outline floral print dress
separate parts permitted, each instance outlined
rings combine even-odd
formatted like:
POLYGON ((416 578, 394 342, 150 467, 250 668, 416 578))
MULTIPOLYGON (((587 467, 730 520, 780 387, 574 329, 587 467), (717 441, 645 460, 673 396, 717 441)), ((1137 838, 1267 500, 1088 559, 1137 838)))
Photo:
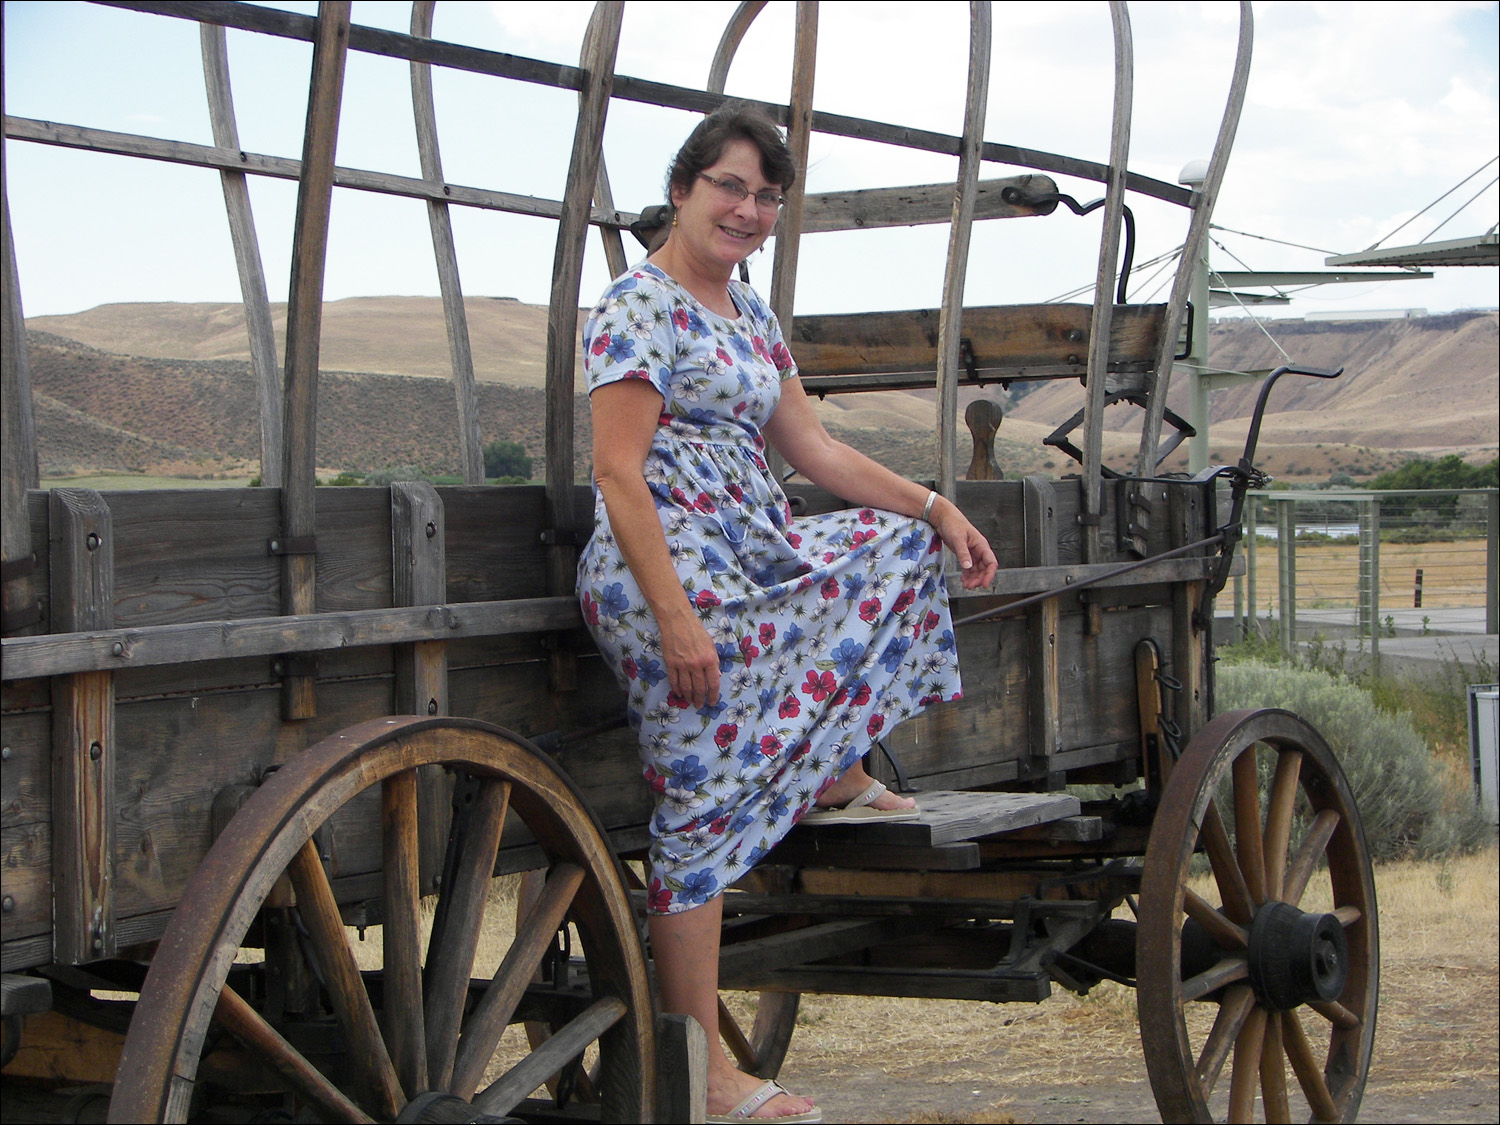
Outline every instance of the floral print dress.
POLYGON ((898 722, 961 693, 939 538, 925 521, 868 508, 795 519, 763 456, 762 426, 778 405, 781 381, 798 374, 773 313, 747 285, 729 283, 739 318, 720 317, 651 263, 644 263, 615 280, 583 328, 588 390, 626 378, 647 379, 663 397, 663 412, 643 468, 676 570, 718 650, 722 677, 719 701, 698 710, 670 689, 655 618, 616 545, 602 497, 596 492, 595 528, 578 564, 580 600, 588 627, 628 695, 629 718, 638 731, 646 781, 656 795, 648 908, 655 913, 676 913, 710 901, 763 857, 813 804, 818 795, 898 722))

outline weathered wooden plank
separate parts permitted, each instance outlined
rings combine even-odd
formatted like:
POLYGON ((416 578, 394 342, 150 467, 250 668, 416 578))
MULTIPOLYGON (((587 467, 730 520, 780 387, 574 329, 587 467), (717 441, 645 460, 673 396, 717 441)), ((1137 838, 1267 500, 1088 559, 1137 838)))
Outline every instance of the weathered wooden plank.
MULTIPOLYGON (((484 472, 472 354, 448 202, 434 198, 428 201, 428 218, 443 305, 459 422, 461 460, 466 485, 483 485, 484 472)), ((420 162, 424 180, 440 186, 443 181, 430 63, 411 62, 411 86, 420 162)), ((412 5, 411 36, 430 39, 435 0, 420 0, 412 5)))
MULTIPOLYGON (((291 180, 299 179, 302 164, 296 159, 20 117, 6 117, 5 136, 38 143, 291 180)), ((535 217, 555 219, 560 215, 561 203, 545 198, 448 183, 432 183, 422 179, 340 166, 334 169, 334 183, 339 187, 535 217)), ((590 212, 589 223, 606 227, 626 227, 639 216, 596 208, 590 212)))
MULTIPOLYGON (((348 43, 350 8, 349 0, 324 0, 320 5, 315 34, 298 195, 287 312, 283 415, 285 422, 279 537, 284 541, 309 541, 316 537, 316 443, 317 397, 323 288, 332 197, 334 163, 348 43)), ((316 610, 317 556, 314 549, 282 554, 282 613, 309 614, 316 610)), ((283 713, 288 720, 311 718, 316 709, 312 676, 294 673, 284 678, 283 713)))
POLYGON ((999 976, 984 971, 908 970, 873 967, 801 967, 762 972, 751 965, 742 973, 721 976, 721 987, 757 991, 972 1000, 996 1003, 1017 1002, 1038 1003, 1051 995, 1050 982, 1045 973, 999 976))
MULTIPOLYGON (((52 958, 52 873, 51 824, 44 821, 0 827, 0 901, 4 906, 1 916, 6 949, 20 939, 43 935, 42 961, 52 958)), ((6 971, 20 967, 8 959, 3 966, 6 971)))
MULTIPOLYGON (((951 221, 954 185, 949 183, 810 194, 805 197, 803 233, 935 224, 951 221)), ((977 181, 973 192, 974 220, 1048 215, 1057 207, 1057 185, 1051 177, 1030 174, 977 181), (1049 202, 1038 204, 1008 202, 1004 196, 1008 189, 1021 192, 1024 199, 1052 196, 1049 202)))
MULTIPOLYGON (((54 959, 71 965, 115 955, 114 837, 116 824, 115 774, 117 753, 112 672, 84 672, 55 679, 52 686, 52 845, 54 908, 54 959)), ((50 495, 52 627, 71 631, 110 628, 114 615, 113 534, 109 508, 97 492, 81 489, 54 489, 50 495)))
MULTIPOLYGON (((0 773, 0 829, 45 821, 51 813, 51 763, 50 758, 51 716, 49 710, 22 714, 9 713, 0 718, 0 738, 3 742, 4 758, 0 773)), ((0 859, 0 871, 9 877, 8 869, 0 859)))
POLYGON ((37 624, 39 618, 34 575, 32 543, 26 509, 26 490, 37 488, 38 470, 35 425, 19 278, 14 252, 6 170, 0 166, 0 268, 4 291, 0 298, 0 466, 0 560, 5 568, 0 584, 0 616, 5 634, 19 633, 37 624))
MULTIPOLYGON (((1046 765, 1047 757, 1061 749, 1058 633, 1060 608, 1055 598, 1027 609, 1027 628, 1028 774, 1046 776, 1051 772, 1046 765)), ((1026 549, 1028 566, 1056 566, 1058 527, 1055 489, 1049 480, 1029 476, 1024 482, 1026 503, 1026 549)))
POLYGON ((928 847, 895 846, 835 840, 830 834, 810 828, 805 832, 794 832, 780 842, 764 862, 797 866, 854 867, 864 869, 970 870, 979 867, 980 855, 977 844, 964 841, 928 847))
POLYGON ((787 198, 776 224, 776 244, 769 298, 771 307, 788 339, 794 325, 795 290, 802 224, 803 203, 812 121, 818 23, 818 6, 815 0, 797 0, 792 63, 792 80, 786 119, 788 148, 794 166, 805 171, 786 193, 787 198))
POLYGON ((943 791, 924 791, 916 796, 921 816, 913 820, 852 826, 798 826, 793 833, 824 833, 862 843, 925 848, 974 839, 1016 828, 1024 828, 1075 815, 1081 810, 1078 798, 1064 794, 986 793, 943 791))
MULTIPOLYGON (((834 385, 831 377, 844 376, 853 388, 853 372, 862 378, 883 373, 931 372, 936 370, 939 320, 938 309, 800 317, 788 339, 805 382, 811 377, 830 376, 828 383, 809 384, 809 389, 834 385)), ((1031 306, 970 307, 963 310, 963 336, 973 344, 974 373, 989 380, 1057 375, 1083 376, 1090 342, 1090 307, 1085 305, 1051 304, 1031 306)), ((1144 367, 1154 360, 1165 307, 1158 305, 1117 306, 1110 328, 1109 369, 1144 367)))
POLYGON ((658 1120, 698 1124, 706 1121, 708 1049, 707 1035, 701 1025, 689 1015, 665 1014, 658 1015, 656 1024, 658 1120))
MULTIPOLYGON (((252 369, 255 375, 260 422, 261 485, 271 488, 280 487, 282 462, 282 392, 271 313, 245 171, 222 168, 221 181, 242 294, 252 369)), ((216 148, 237 152, 241 151, 234 111, 225 30, 220 26, 201 24, 200 37, 211 125, 216 148)))
POLYGON ((989 88, 991 38, 991 9, 988 3, 970 3, 969 69, 958 173, 951 208, 950 229, 938 332, 938 353, 936 369, 938 458, 936 491, 952 500, 958 471, 957 396, 963 333, 963 302, 974 208, 974 193, 978 178, 989 88))
POLYGON ((492 635, 578 628, 582 621, 577 602, 571 596, 373 610, 159 626, 33 638, 14 638, 5 640, 3 674, 7 680, 61 674, 87 668, 136 667, 342 648, 352 646, 406 643, 436 639, 447 629, 455 637, 464 633, 492 635))
POLYGON ((1253 38, 1253 14, 1249 0, 1242 0, 1236 58, 1225 108, 1204 181, 1189 198, 1192 213, 1171 292, 1155 365, 1155 378, 1146 380, 1151 392, 1141 434, 1136 463, 1137 475, 1153 474, 1172 370, 1172 359, 1191 290, 1196 265, 1206 252, 1213 209, 1223 180, 1247 90, 1253 38))
MULTIPOLYGON (((1124 2, 1110 3, 1114 50, 1114 83, 1109 173, 1106 183, 1105 209, 1100 242, 1089 341, 1089 373, 1083 422, 1083 533, 1085 562, 1100 561, 1099 527, 1103 498, 1100 491, 1103 419, 1112 319, 1115 307, 1119 247, 1125 202, 1125 181, 1129 152, 1133 87, 1133 47, 1128 14, 1124 2)), ((1097 632, 1098 620, 1093 618, 1090 632, 1097 632)))

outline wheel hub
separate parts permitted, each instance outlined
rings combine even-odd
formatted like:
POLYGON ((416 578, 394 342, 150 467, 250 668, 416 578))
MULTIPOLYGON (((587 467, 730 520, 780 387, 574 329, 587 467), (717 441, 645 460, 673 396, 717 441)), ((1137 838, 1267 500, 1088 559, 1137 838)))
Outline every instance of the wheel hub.
POLYGON ((1348 947, 1341 921, 1333 914, 1306 913, 1287 903, 1270 901, 1257 910, 1250 930, 1247 958, 1250 983, 1260 1004, 1274 1011, 1286 1011, 1311 1002, 1336 1000, 1343 992, 1350 971, 1348 947))

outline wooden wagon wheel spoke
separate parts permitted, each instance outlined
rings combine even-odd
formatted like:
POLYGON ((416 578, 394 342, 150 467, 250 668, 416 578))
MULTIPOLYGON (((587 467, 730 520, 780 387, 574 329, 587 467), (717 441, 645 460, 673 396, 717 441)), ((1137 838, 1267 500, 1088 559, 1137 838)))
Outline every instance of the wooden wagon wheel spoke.
POLYGON ((1294 750, 1279 754, 1269 799, 1263 841, 1263 853, 1265 857, 1266 890, 1268 899, 1280 899, 1282 895, 1288 847, 1298 789, 1302 759, 1301 753, 1294 750))
POLYGON ((357 1077, 356 1086, 376 1116, 394 1119, 405 1100, 360 973, 347 940, 337 904, 315 842, 309 838, 295 854, 289 870, 297 898, 297 908, 310 935, 325 986, 339 1020, 349 1040, 351 1064, 357 1077))
POLYGON ((1237 985, 1228 990, 1225 1000, 1220 1006, 1215 1021, 1197 1061, 1195 1069, 1200 1083, 1206 1091, 1211 1092, 1217 1083, 1228 1056, 1254 1006, 1254 992, 1248 985, 1237 985))
POLYGON ((228 986, 222 988, 213 1018, 250 1050, 258 1055, 286 1079, 293 1090, 316 1107, 325 1121, 367 1123, 374 1120, 347 1097, 274 1029, 261 1015, 228 986))
POLYGON ((1254 906, 1258 906, 1267 900, 1265 860, 1259 802, 1257 762, 1253 749, 1233 761, 1232 776, 1236 836, 1235 847, 1239 868, 1244 878, 1254 906))
POLYGON ((408 1019, 392 1021, 387 1029, 391 1051, 401 1083, 408 1092, 428 1089, 425 1019, 422 986, 418 812, 418 780, 416 770, 407 770, 386 779, 382 785, 382 827, 384 884, 383 891, 383 932, 386 1002, 396 1010, 410 1014, 408 1019))
POLYGON ((480 781, 475 792, 459 796, 443 874, 443 882, 429 946, 433 952, 424 984, 428 1076, 434 1088, 450 1088, 458 1037, 484 917, 488 889, 508 808, 511 783, 491 778, 480 781))
MULTIPOLYGON (((547 1076, 567 1068, 587 1048, 598 1043, 595 1117, 604 1122, 651 1120, 656 1111, 653 1002, 644 957, 620 868, 578 792, 544 755, 497 728, 471 720, 409 717, 371 721, 325 740, 276 771, 235 815, 189 883, 144 983, 126 1042, 109 1118, 113 1121, 185 1121, 198 1087, 211 1099, 228 1093, 199 1080, 199 1062, 211 1017, 228 1029, 322 1121, 364 1121, 473 1108, 422 1073, 433 1026, 449 1036, 448 1067, 458 1053, 466 1083, 481 1083, 507 1020, 518 1010, 533 970, 558 927, 567 922, 584 956, 586 985, 534 996, 557 1011, 555 1035, 515 1065, 474 1102, 514 1110, 547 1076), (241 943, 282 876, 289 874, 314 955, 342 1029, 350 1059, 323 1072, 325 1047, 305 1056, 296 1044, 327 1041, 328 1018, 317 1011, 289 1015, 277 1026, 224 984, 241 943), (472 963, 505 813, 522 822, 550 865, 551 878, 460 1039, 457 1022, 470 1005, 472 963), (418 925, 416 776, 429 767, 447 767, 474 782, 466 789, 469 813, 455 818, 424 986, 418 925), (312 838, 332 817, 351 825, 367 815, 363 793, 380 797, 383 836, 378 850, 335 852, 340 879, 331 884, 312 838), (349 887, 365 899, 376 894, 383 909, 381 939, 362 951, 385 962, 360 974, 334 892, 349 887), (435 1022, 437 995, 449 995, 456 1020, 435 1022), (341 1091, 333 1078, 348 1066, 351 1084, 341 1091)), ((318 839, 357 839, 337 828, 318 839)))
POLYGON ((1259 1075, 1267 1012, 1258 1006, 1252 1009, 1235 1043, 1233 1051, 1234 1060, 1229 1096, 1229 1121, 1248 1122, 1253 1120, 1253 1107, 1256 1085, 1259 1075))
POLYGON ((1281 1016, 1284 1043, 1289 1060, 1316 1119, 1322 1121, 1336 1120, 1339 1116, 1338 1108, 1330 1092, 1322 1070, 1307 1036, 1299 1015, 1295 1012, 1283 1012, 1281 1016))
POLYGON ((1286 711, 1231 712, 1210 722, 1187 748, 1163 791, 1147 852, 1140 899, 1137 950, 1138 1007, 1148 1071, 1163 1121, 1252 1120, 1259 1091, 1268 1122, 1302 1115, 1301 1098, 1319 1121, 1353 1121, 1362 1095, 1372 1049, 1378 988, 1378 945, 1373 876, 1357 809, 1338 762, 1316 731, 1286 711), (1206 854, 1221 905, 1215 905, 1206 889, 1187 887, 1199 848, 1206 854), (1233 840, 1216 810, 1215 795, 1226 782, 1233 794, 1233 840), (1219 1006, 1206 1034, 1198 1019, 1205 1002, 1219 1006), (1270 775, 1264 799, 1258 787, 1261 775, 1270 775), (1322 1017, 1304 1027, 1303 1010, 1322 1017), (1323 1042, 1311 1042, 1306 1031, 1314 1026, 1323 1042), (1294 1088, 1288 1081, 1287 1064, 1298 1077, 1294 1088), (1304 898, 1317 909, 1303 911, 1304 898))
POLYGON ((1312 873, 1323 856, 1330 841, 1340 822, 1340 816, 1335 809, 1323 809, 1316 816, 1295 856, 1287 868, 1282 890, 1282 900, 1295 905, 1300 903, 1312 873))
POLYGON ((1287 1089, 1281 1020, 1273 1013, 1266 1021, 1260 1065, 1260 1074, 1266 1122, 1287 1125, 1292 1121, 1287 1089))
POLYGON ((1206 807, 1202 821, 1202 838, 1220 894, 1226 916, 1237 923, 1248 925, 1253 914, 1255 905, 1215 801, 1211 798, 1206 807))
POLYGON ((465 1099, 471 1099, 483 1076, 483 1071, 544 955, 550 950, 554 935, 562 924, 584 877, 583 869, 574 864, 559 864, 551 870, 540 897, 517 926, 517 939, 502 961, 478 1006, 463 1029, 449 1091, 465 1099))

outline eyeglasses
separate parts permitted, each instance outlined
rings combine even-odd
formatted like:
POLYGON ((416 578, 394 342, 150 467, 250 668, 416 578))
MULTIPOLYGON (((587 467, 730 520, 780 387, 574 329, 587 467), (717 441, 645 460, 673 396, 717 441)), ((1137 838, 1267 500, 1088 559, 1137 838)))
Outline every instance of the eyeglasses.
MULTIPOLYGON (((751 195, 748 189, 739 181, 731 179, 719 179, 704 173, 698 173, 699 177, 711 184, 725 196, 737 203, 741 202, 751 195)), ((785 196, 771 189, 767 189, 754 193, 755 203, 759 209, 770 212, 779 210, 785 202, 785 196)))

